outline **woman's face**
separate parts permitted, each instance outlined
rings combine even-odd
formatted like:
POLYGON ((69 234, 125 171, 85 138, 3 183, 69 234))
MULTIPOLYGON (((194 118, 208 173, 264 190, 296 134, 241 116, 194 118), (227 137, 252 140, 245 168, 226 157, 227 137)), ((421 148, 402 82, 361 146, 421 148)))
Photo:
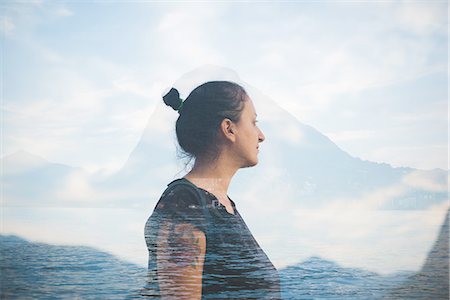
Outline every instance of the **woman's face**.
POLYGON ((265 140, 265 136, 264 135, 257 125, 257 120, 256 111, 254 106, 252 100, 248 97, 244 104, 244 108, 242 112, 241 117, 238 123, 236 123, 236 153, 238 157, 242 160, 242 167, 250 167, 256 165, 258 162, 258 151, 259 143, 265 140))

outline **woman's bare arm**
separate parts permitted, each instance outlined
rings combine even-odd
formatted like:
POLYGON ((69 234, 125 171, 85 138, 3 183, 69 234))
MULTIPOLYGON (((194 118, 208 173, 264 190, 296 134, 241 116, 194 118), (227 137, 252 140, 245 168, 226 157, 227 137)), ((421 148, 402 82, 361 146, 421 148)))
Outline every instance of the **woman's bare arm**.
POLYGON ((160 228, 157 246, 157 264, 158 280, 162 299, 201 299, 202 293, 202 277, 203 267, 206 249, 206 238, 204 233, 189 223, 176 224, 170 223, 163 223, 160 228))

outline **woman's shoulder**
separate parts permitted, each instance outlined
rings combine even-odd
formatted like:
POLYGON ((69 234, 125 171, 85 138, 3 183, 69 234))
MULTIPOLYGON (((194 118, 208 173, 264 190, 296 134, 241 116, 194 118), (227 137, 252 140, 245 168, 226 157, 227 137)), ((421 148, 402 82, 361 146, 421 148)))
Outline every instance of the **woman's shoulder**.
POLYGON ((191 224, 201 231, 206 232, 205 221, 206 223, 203 206, 201 204, 200 195, 198 195, 195 187, 188 186, 184 184, 169 185, 166 189, 165 189, 155 207, 150 217, 148 218, 145 229, 148 235, 162 224, 191 224))
POLYGON ((202 191, 190 185, 184 183, 182 179, 177 179, 168 184, 168 186, 162 194, 157 204, 156 209, 171 208, 177 208, 179 209, 192 207, 197 206, 201 203, 200 198, 202 191))

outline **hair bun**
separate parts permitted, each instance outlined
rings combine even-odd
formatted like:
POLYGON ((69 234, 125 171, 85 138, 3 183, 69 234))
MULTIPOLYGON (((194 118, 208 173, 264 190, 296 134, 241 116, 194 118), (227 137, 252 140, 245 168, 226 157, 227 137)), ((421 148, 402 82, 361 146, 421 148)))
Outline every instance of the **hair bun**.
POLYGON ((184 100, 180 99, 179 93, 175 88, 171 88, 169 92, 165 95, 163 96, 163 100, 165 104, 173 108, 174 110, 179 111, 180 111, 183 105, 183 101, 184 100))

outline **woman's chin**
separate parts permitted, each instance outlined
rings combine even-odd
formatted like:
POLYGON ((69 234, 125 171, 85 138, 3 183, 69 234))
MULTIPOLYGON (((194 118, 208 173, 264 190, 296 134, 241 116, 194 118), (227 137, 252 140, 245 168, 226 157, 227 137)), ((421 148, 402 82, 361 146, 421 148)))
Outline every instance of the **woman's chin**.
POLYGON ((242 167, 246 168, 256 166, 258 163, 258 158, 253 159, 255 160, 249 161, 248 160, 247 164, 242 167))

